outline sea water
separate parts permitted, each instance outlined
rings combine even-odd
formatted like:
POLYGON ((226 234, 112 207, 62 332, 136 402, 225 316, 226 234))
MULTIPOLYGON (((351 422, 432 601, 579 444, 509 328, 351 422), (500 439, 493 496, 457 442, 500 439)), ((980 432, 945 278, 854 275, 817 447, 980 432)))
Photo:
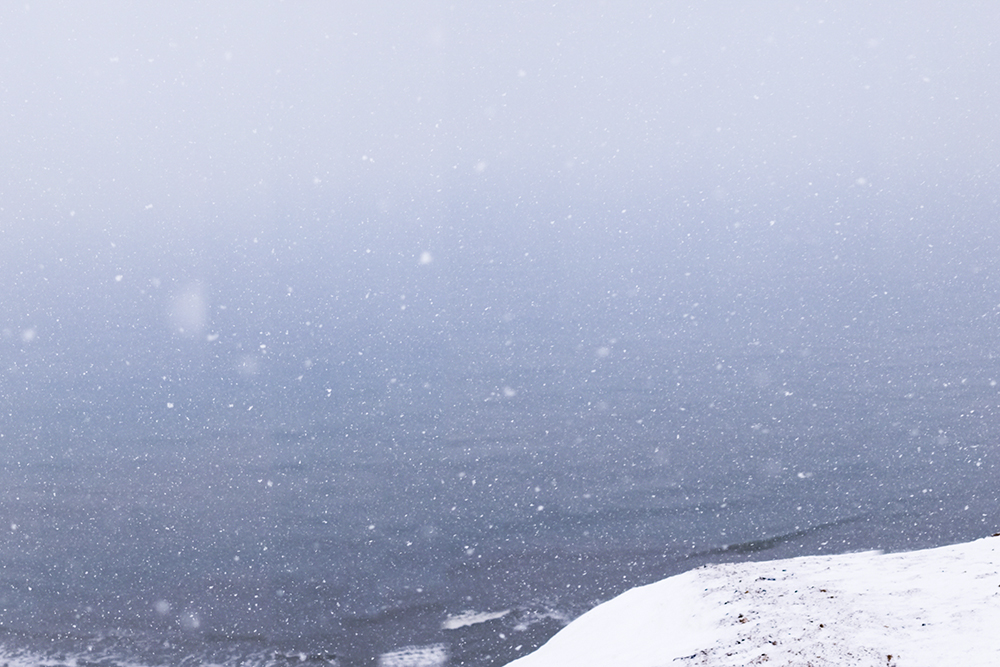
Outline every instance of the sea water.
POLYGON ((84 420, 55 411, 13 418, 5 425, 0 573, 0 658, 9 665, 258 665, 314 664, 408 666, 501 665, 534 649, 576 615, 627 589, 709 562, 867 549, 908 549, 977 537, 997 531, 995 413, 1000 399, 991 321, 972 317, 945 298, 899 316, 842 317, 747 333, 717 322, 679 320, 676 328, 493 330, 447 340, 370 343, 338 359, 312 355, 306 373, 297 359, 231 386, 202 388, 149 402, 112 388, 79 398, 97 405, 84 420))

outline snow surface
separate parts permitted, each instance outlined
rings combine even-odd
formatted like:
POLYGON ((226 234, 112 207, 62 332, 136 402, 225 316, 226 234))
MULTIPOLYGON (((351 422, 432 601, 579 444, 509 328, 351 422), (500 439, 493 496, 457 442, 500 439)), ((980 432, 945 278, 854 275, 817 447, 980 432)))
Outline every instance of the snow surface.
POLYGON ((916 552, 886 554, 871 552, 832 556, 815 556, 765 562, 711 565, 632 590, 582 615, 532 654, 510 663, 510 667, 579 667, 620 665, 628 667, 782 665, 877 665, 881 667, 1000 665, 1000 538, 996 537, 916 552))

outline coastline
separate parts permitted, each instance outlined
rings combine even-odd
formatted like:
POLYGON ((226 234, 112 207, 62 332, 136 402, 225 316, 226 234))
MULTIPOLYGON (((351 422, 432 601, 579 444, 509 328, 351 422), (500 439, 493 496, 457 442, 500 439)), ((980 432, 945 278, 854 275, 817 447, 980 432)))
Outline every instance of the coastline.
POLYGON ((576 619, 537 651, 511 663, 508 667, 591 667, 628 664, 632 667, 655 667, 667 664, 712 666, 767 665, 827 665, 932 666, 945 664, 1000 665, 1000 643, 994 632, 1000 617, 1000 538, 990 538, 918 551, 894 553, 866 552, 827 556, 810 556, 771 561, 704 566, 628 592, 597 607, 576 619))

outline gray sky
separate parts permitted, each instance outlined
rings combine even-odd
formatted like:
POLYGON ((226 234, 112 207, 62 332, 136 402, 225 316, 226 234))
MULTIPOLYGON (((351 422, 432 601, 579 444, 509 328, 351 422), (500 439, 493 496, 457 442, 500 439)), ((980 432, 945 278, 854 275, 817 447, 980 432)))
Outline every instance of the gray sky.
POLYGON ((993 3, 743 2, 693 3, 420 3, 291 2, 221 3, 7 3, 0 12, 0 118, 3 226, 59 222, 82 229, 202 225, 212 219, 264 214, 279 201, 318 210, 343 208, 347 202, 433 209, 440 188, 476 188, 511 196, 578 196, 618 199, 670 192, 754 192, 771 183, 796 192, 819 178, 827 188, 863 180, 872 187, 923 188, 946 182, 985 192, 995 187, 996 175, 1000 11, 993 3))
POLYGON ((0 410, 47 425, 59 413, 73 430, 90 419, 114 425, 142 418, 159 425, 167 403, 281 400, 288 386, 325 398, 330 381, 352 397, 343 367, 375 385, 402 360, 447 358, 459 369, 502 351, 512 336, 555 354, 625 336, 671 336, 697 318, 699 332, 747 343, 810 346, 816 331, 864 337, 856 322, 890 333, 894 316, 920 309, 928 290, 946 291, 953 312, 930 312, 928 321, 983 316, 996 303, 990 268, 997 265, 999 7, 991 3, 896 3, 830 2, 605 3, 601 2, 383 3, 296 2, 140 3, 124 2, 6 3, 0 7, 0 365, 0 410))
MULTIPOLYGON (((667 289, 662 267, 716 286, 764 283, 789 260, 817 270, 844 263, 844 270, 817 280, 854 280, 860 269, 909 271, 922 262, 978 273, 991 260, 998 184, 1000 8, 990 2, 902 4, 861 2, 561 3, 544 2, 442 3, 424 0, 406 3, 274 2, 168 3, 6 3, 0 10, 0 271, 3 281, 4 331, 45 330, 40 321, 68 323, 67 308, 85 317, 139 323, 197 292, 211 315, 238 294, 258 312, 290 288, 316 291, 317 304, 348 277, 362 298, 372 286, 390 294, 424 285, 429 273, 411 274, 426 252, 447 276, 433 279, 434 304, 474 283, 490 286, 485 303, 504 297, 520 276, 530 283, 525 299, 538 305, 540 292, 607 294, 667 289), (507 257, 508 275, 475 272, 507 257)), ((602 309, 588 301, 577 306, 582 313, 602 309)))

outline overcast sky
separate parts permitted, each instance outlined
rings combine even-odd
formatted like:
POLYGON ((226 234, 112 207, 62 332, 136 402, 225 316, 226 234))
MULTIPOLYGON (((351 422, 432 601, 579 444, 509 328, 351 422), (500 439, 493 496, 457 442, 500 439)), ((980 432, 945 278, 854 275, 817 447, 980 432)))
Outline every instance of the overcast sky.
MULTIPOLYGON (((711 335, 738 350, 762 342, 807 349, 827 334, 839 360, 848 348, 907 327, 983 317, 996 304, 998 143, 1000 9, 995 3, 739 2, 420 2, 6 3, 0 7, 0 367, 0 409, 31 428, 50 426, 59 414, 73 433, 84 424, 163 426, 166 407, 295 400, 286 390, 298 386, 305 420, 334 387, 347 402, 368 382, 378 391, 408 363, 443 364, 463 377, 471 366, 521 354, 575 355, 578 345, 607 346, 612 339, 711 335)), ((252 413, 291 419, 286 408, 252 413)))
POLYGON ((212 218, 264 214, 275 202, 336 210, 348 202, 432 208, 441 188, 483 188, 510 196, 558 196, 645 197, 663 191, 750 191, 770 183, 797 190, 819 177, 829 184, 934 186, 944 179, 987 190, 997 181, 1000 11, 992 2, 939 3, 799 2, 744 3, 548 2, 449 3, 425 1, 397 3, 289 2, 221 3, 7 3, 0 11, 0 123, 3 226, 59 220, 85 228, 203 224, 212 218))
MULTIPOLYGON (((509 293, 520 276, 530 304, 549 293, 661 293, 663 267, 707 284, 764 282, 788 260, 813 271, 842 264, 846 269, 821 281, 851 280, 866 271, 905 272, 924 262, 972 274, 993 258, 1000 147, 1000 10, 994 2, 933 3, 817 2, 420 2, 6 3, 0 9, 0 243, 4 331, 44 331, 43 318, 78 332, 67 312, 142 328, 151 313, 191 302, 212 316, 239 291, 256 312, 267 312, 263 295, 315 289, 315 309, 351 271, 360 299, 379 286, 394 299, 418 284, 407 268, 432 265, 451 274, 433 285, 439 297, 484 284, 486 304, 509 293), (495 265, 519 257, 504 276, 474 271, 495 265)), ((573 307, 582 312, 604 312, 589 300, 573 307)))

